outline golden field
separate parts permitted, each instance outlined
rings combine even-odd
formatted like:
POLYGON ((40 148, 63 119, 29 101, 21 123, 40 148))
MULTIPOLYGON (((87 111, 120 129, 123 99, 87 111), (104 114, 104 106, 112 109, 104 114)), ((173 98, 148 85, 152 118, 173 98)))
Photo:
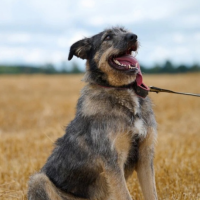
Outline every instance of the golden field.
MULTIPOLYGON (((1 76, 0 79, 0 200, 26 199, 27 183, 30 175, 39 170, 43 165, 52 150, 54 141, 59 137, 63 135, 65 127, 74 117, 76 104, 81 88, 85 85, 81 80, 83 75, 56 75, 52 76, 38 75, 22 75, 18 76, 1 76)), ((156 183, 159 200, 196 200, 200 199, 200 98, 180 95, 162 93, 158 94, 152 93, 150 95, 154 103, 154 109, 158 125, 158 137, 156 147, 155 161, 156 183)), ((200 93, 200 74, 190 74, 188 75, 144 75, 145 83, 159 87, 178 91, 200 93)), ((133 199, 138 200, 143 199, 135 173, 128 183, 128 185, 133 199)))

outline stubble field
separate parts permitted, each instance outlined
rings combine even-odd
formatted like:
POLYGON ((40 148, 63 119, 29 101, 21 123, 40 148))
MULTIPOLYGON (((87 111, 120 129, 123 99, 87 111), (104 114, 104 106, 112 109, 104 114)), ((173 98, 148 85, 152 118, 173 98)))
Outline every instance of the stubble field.
MULTIPOLYGON (((76 103, 81 89, 84 85, 81 75, 75 76, 46 76, 42 75, 28 76, 1 76, 0 79, 0 200, 26 199, 27 183, 30 175, 39 170, 43 165, 52 150, 54 141, 59 137, 63 135, 65 127, 74 117, 76 103)), ((155 158, 155 165, 156 181, 158 196, 160 200, 196 200, 200 199, 200 98, 170 94, 157 94, 151 93, 150 96, 154 103, 154 109, 158 125, 158 135, 155 158)), ((160 75, 144 76, 145 83, 159 87, 180 91, 200 93, 200 74, 192 74, 188 75, 160 75)), ((135 173, 127 183, 133 199, 138 200, 143 199, 135 173)))

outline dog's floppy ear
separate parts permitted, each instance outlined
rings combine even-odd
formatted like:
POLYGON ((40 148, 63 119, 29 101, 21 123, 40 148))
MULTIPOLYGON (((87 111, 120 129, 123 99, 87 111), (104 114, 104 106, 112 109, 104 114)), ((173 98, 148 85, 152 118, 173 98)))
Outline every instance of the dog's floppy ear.
POLYGON ((71 60, 73 56, 74 55, 82 59, 87 59, 89 55, 90 50, 92 46, 89 40, 89 38, 84 38, 86 39, 83 39, 79 41, 78 41, 71 46, 70 48, 69 57, 68 55, 68 60, 71 60))

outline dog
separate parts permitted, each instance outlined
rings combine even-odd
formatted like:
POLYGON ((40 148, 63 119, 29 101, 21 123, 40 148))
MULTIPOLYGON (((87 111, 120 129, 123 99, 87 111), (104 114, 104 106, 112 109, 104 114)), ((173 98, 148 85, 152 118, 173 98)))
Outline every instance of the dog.
POLYGON ((120 200, 132 200, 125 181, 130 177, 134 170, 136 171, 145 200, 157 200, 153 162, 154 154, 154 146, 156 138, 156 122, 152 108, 152 104, 148 96, 144 98, 138 96, 133 88, 130 87, 136 80, 140 72, 134 57, 130 54, 137 51, 138 47, 138 40, 136 35, 122 27, 113 27, 91 37, 78 41, 71 46, 68 59, 71 60, 74 55, 82 59, 86 59, 86 71, 84 79, 87 84, 82 90, 81 95, 78 101, 76 115, 67 127, 64 136, 58 139, 55 144, 55 148, 40 171, 30 178, 28 190, 28 200, 120 200))

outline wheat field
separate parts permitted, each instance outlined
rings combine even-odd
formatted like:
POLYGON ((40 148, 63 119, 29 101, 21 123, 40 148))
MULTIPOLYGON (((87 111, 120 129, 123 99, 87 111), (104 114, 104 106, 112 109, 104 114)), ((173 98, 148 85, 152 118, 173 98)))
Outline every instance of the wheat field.
MULTIPOLYGON (((85 85, 81 80, 83 75, 56 75, 52 76, 44 75, 21 75, 17 76, 1 76, 0 79, 0 200, 26 199, 27 183, 30 175, 39 170, 43 165, 52 150, 54 142, 57 138, 63 135, 65 127, 74 117, 76 104, 81 88, 85 85)), ((154 104, 154 109, 158 125, 158 137, 156 146, 155 163, 156 183, 159 200, 196 200, 200 199, 200 98, 163 93, 159 94, 151 93, 150 96, 154 104)), ((186 75, 144 75, 145 83, 159 87, 180 91, 200 93, 200 74, 188 74, 186 75)), ((129 189, 134 200, 142 200, 143 198, 137 179, 135 172, 128 182, 129 189)))

